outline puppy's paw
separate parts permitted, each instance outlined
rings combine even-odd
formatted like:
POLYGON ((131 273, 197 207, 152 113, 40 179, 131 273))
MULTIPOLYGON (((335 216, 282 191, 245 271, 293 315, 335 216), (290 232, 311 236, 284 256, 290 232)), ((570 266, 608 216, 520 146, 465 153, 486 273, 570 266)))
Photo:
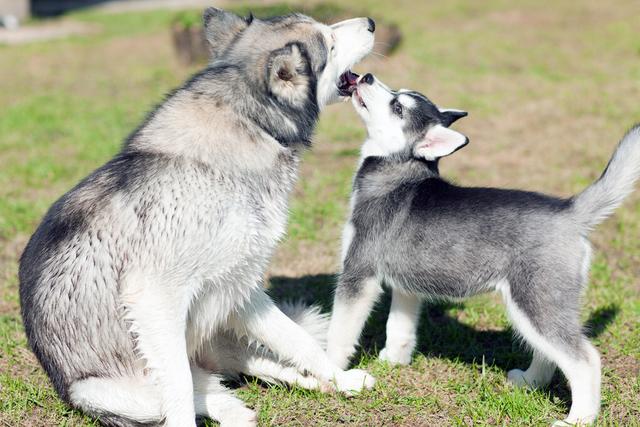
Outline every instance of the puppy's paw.
POLYGON ((219 421, 221 427, 256 427, 258 424, 258 418, 256 413, 252 410, 245 407, 239 406, 232 409, 225 411, 224 416, 219 421))
POLYGON ((359 393, 364 389, 371 389, 375 383, 375 379, 364 370, 352 369, 352 370, 341 372, 335 379, 335 384, 338 391, 342 392, 348 396, 352 396, 359 393))
POLYGON ((527 377, 525 375, 525 371, 518 369, 512 369, 507 374, 507 382, 512 385, 516 387, 523 387, 530 388, 531 386, 528 381, 527 377))
POLYGON ((564 420, 556 420, 552 425, 552 427, 575 427, 573 426, 580 427, 591 426, 595 421, 597 417, 597 414, 592 414, 590 415, 581 416, 575 417, 569 417, 564 420))
POLYGON ((393 365, 399 365, 406 366, 410 364, 412 359, 412 352, 402 351, 398 351, 385 347, 378 356, 379 360, 387 362, 393 365))

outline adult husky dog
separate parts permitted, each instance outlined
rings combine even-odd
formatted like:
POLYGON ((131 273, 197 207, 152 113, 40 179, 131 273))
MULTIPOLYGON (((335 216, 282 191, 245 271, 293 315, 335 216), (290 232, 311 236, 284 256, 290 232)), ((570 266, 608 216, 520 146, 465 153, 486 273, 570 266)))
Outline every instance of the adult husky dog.
POLYGON ((52 205, 22 254, 19 273, 22 313, 28 341, 62 399, 109 425, 165 424, 180 427, 195 425, 196 414, 211 417, 226 425, 255 425, 255 414, 230 394, 211 371, 216 371, 218 334, 230 332, 265 345, 270 351, 339 391, 354 392, 373 385, 373 378, 361 370, 343 371, 329 360, 317 341, 276 307, 263 290, 262 281, 270 255, 285 229, 288 196, 295 182, 300 157, 310 140, 320 109, 348 93, 354 76, 347 70, 372 50, 374 21, 360 17, 328 27, 300 14, 263 20, 241 17, 212 7, 204 13, 204 27, 213 55, 212 63, 168 96, 129 137, 119 153, 52 205))
POLYGON ((392 302, 386 329, 386 344, 380 355, 381 359, 398 364, 410 363, 416 340, 416 329, 422 299, 461 298, 496 290, 502 293, 509 316, 516 330, 533 350, 533 360, 526 371, 516 369, 509 372, 509 380, 517 385, 543 387, 549 383, 557 367, 566 375, 572 391, 572 404, 567 420, 556 425, 593 422, 600 408, 600 356, 584 334, 580 319, 580 297, 588 279, 591 251, 587 234, 614 211, 631 191, 640 174, 640 124, 622 139, 601 178, 574 198, 564 199, 529 192, 491 188, 468 188, 452 185, 439 176, 438 160, 468 144, 468 138, 448 127, 467 113, 459 110, 440 110, 423 95, 412 91, 392 91, 368 73, 361 79, 352 97, 353 105, 367 127, 368 138, 363 145, 360 164, 354 180, 350 217, 345 228, 343 244, 343 270, 336 292, 328 339, 328 354, 338 366, 346 367, 370 310, 380 294, 382 280, 392 289, 392 302))

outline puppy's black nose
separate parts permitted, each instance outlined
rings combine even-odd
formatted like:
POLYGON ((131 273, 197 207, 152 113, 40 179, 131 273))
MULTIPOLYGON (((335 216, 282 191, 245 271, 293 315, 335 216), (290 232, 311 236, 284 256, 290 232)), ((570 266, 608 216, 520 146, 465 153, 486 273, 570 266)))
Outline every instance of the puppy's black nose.
POLYGON ((372 85, 374 81, 374 78, 372 74, 371 73, 367 73, 362 77, 361 81, 367 84, 372 85))
POLYGON ((368 21, 368 31, 372 33, 374 32, 376 27, 375 25, 375 21, 371 18, 369 16, 368 21))

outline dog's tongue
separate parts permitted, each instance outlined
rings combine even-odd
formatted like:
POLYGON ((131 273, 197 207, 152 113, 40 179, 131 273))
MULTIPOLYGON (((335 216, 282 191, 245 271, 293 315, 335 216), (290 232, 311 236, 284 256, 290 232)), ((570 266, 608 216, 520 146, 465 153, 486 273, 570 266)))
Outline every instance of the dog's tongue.
POLYGON ((357 85, 357 81, 359 77, 359 74, 353 73, 350 69, 340 76, 338 87, 339 92, 341 96, 350 96, 355 90, 357 85))

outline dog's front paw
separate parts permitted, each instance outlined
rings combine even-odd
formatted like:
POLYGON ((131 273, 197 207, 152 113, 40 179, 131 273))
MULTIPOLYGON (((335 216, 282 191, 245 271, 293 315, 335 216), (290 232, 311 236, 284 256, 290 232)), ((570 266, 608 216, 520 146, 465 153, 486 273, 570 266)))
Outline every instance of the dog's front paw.
POLYGON ((248 408, 244 407, 236 407, 231 410, 225 411, 224 416, 219 419, 220 427, 256 427, 258 419, 257 414, 252 410, 248 408))
POLYGON ((393 365, 401 365, 406 366, 410 364, 412 359, 412 352, 403 351, 395 351, 386 347, 378 355, 379 360, 387 362, 393 365))
POLYGON ((582 427, 591 426, 596 420, 598 414, 592 414, 590 415, 575 417, 570 416, 564 420, 557 420, 553 422, 552 427, 582 427))
POLYGON ((356 369, 342 372, 335 379, 335 384, 338 391, 342 392, 348 396, 352 396, 360 392, 364 389, 371 389, 375 383, 375 379, 364 370, 356 369))
POLYGON ((327 392, 322 390, 325 384, 318 380, 314 377, 310 376, 299 376, 293 384, 298 387, 310 390, 319 390, 322 392, 327 392))

